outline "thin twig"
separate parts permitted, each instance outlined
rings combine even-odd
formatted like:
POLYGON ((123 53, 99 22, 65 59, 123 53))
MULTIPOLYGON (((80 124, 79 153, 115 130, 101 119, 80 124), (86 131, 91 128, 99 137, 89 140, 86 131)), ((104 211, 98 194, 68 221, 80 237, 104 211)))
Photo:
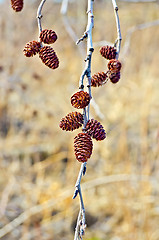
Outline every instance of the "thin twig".
POLYGON ((81 38, 77 40, 76 45, 77 43, 77 45, 85 39, 86 39, 88 35, 86 31, 81 38))
MULTIPOLYGON (((94 0, 88 0, 88 10, 87 8, 88 20, 86 30, 83 36, 78 40, 77 44, 84 40, 86 37, 87 39, 87 55, 85 61, 85 68, 80 78, 79 84, 79 88, 80 90, 84 90, 84 78, 87 77, 87 86, 90 99, 92 98, 91 93, 91 64, 92 54, 94 50, 93 48, 92 37, 92 29, 94 26, 93 6, 94 0)), ((74 240, 78 240, 79 238, 82 240, 82 236, 84 235, 86 226, 85 221, 85 210, 84 205, 81 188, 80 183, 81 183, 81 179, 84 174, 86 170, 86 163, 83 163, 80 170, 77 181, 75 186, 75 190, 73 198, 74 199, 77 195, 79 192, 80 202, 80 208, 76 226, 75 231, 74 240)), ((89 107, 84 108, 83 113, 84 119, 83 130, 85 129, 88 119, 89 121, 90 102, 88 106, 89 107)))
POLYGON ((121 33, 120 24, 118 12, 118 7, 116 1, 117 0, 112 0, 112 2, 114 9, 116 21, 117 33, 117 39, 115 44, 117 48, 116 60, 117 59, 118 59, 120 51, 121 42, 122 38, 121 33))
POLYGON ((80 230, 81 231, 80 227, 85 229, 85 211, 83 199, 80 185, 82 176, 86 167, 87 162, 86 164, 86 162, 82 164, 80 169, 79 173, 75 186, 75 190, 73 198, 74 200, 79 192, 80 200, 80 209, 79 214, 77 220, 76 228, 75 229, 75 233, 74 240, 79 239, 77 238, 80 234, 80 230), (81 216, 83 217, 82 222, 81 221, 81 216))
POLYGON ((42 30, 41 20, 42 16, 41 12, 44 4, 46 1, 47 0, 42 0, 38 8, 37 13, 37 18, 39 30, 39 36, 42 30))

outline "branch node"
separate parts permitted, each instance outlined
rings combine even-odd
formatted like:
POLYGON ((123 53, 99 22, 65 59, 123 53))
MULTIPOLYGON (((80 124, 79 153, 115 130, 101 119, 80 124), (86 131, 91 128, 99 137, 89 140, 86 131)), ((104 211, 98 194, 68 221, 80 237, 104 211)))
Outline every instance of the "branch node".
POLYGON ((83 170, 83 177, 85 174, 87 169, 86 166, 85 166, 83 170))
POLYGON ((81 229, 80 232, 80 233, 82 237, 85 233, 84 229, 81 229))
POLYGON ((90 53, 91 52, 94 52, 94 48, 89 48, 90 53))
POLYGON ((79 39, 77 40, 76 45, 77 45, 82 41, 88 37, 88 33, 86 32, 84 32, 83 36, 79 39))
POLYGON ((38 15, 37 18, 40 19, 44 16, 42 15, 38 15))
POLYGON ((80 89, 84 89, 84 85, 82 83, 79 88, 80 89))
POLYGON ((77 196, 79 192, 79 190, 77 186, 74 193, 74 194, 72 198, 73 199, 75 199, 77 196))
POLYGON ((118 40, 117 38, 114 44, 114 47, 117 47, 118 40))

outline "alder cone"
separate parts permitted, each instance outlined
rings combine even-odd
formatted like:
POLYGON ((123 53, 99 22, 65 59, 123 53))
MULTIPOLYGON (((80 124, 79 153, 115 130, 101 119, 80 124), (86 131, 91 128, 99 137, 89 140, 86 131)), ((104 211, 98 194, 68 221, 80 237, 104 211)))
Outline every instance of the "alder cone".
POLYGON ((108 69, 112 72, 119 72, 121 68, 121 64, 119 60, 113 59, 109 61, 108 64, 108 69))
POLYGON ((85 108, 87 105, 88 107, 88 105, 90 101, 90 97, 88 93, 83 91, 78 91, 80 92, 76 92, 71 98, 71 103, 73 107, 74 105, 74 107, 79 109, 81 108, 85 108))
POLYGON ((57 39, 57 34, 52 30, 44 29, 46 30, 41 31, 40 35, 40 39, 43 43, 47 44, 51 44, 55 42, 57 39))
POLYGON ((92 120, 88 120, 88 121, 85 128, 86 133, 88 133, 91 137, 96 139, 98 141, 104 140, 106 138, 106 134, 104 129, 100 122, 96 121, 98 120, 90 119, 92 120))
POLYGON ((92 153, 93 147, 93 145, 91 137, 86 133, 79 133, 74 139, 74 150, 76 158, 79 162, 87 162, 87 161, 90 157, 92 153))
POLYGON ((120 78, 120 72, 114 72, 108 71, 107 73, 111 82, 114 84, 118 82, 120 78))
POLYGON ((25 45, 25 46, 23 50, 24 55, 27 57, 32 57, 37 54, 40 50, 41 49, 41 45, 40 42, 35 41, 31 41, 29 42, 25 45))
POLYGON ((93 87, 97 87, 101 86, 106 83, 107 75, 107 73, 103 72, 99 72, 95 74, 94 74, 91 79, 91 86, 93 87))
POLYGON ((45 46, 43 47, 42 47, 39 53, 39 56, 44 64, 50 68, 54 69, 58 68, 59 64, 59 61, 57 56, 54 50, 49 46, 45 46))
POLYGON ((14 11, 19 12, 23 9, 23 0, 11 0, 11 5, 14 11))
POLYGON ((76 129, 77 129, 82 126, 83 122, 83 115, 81 113, 77 112, 73 112, 68 114, 63 118, 62 118, 59 125, 62 130, 71 131, 75 130, 76 129))
POLYGON ((105 46, 102 46, 100 50, 101 55, 105 58, 109 60, 114 59, 115 59, 116 55, 116 53, 117 53, 115 48, 111 46, 107 46, 109 45, 105 46))

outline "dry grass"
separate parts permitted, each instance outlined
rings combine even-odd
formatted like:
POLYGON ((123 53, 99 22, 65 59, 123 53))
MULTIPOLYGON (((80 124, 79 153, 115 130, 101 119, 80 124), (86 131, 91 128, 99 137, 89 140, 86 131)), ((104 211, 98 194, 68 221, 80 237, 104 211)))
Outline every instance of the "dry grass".
MULTIPOLYGON (((63 24, 62 19, 59 15, 60 6, 51 2, 45 5, 43 12, 43 26, 57 31, 60 39, 53 45, 60 59, 60 68, 53 71, 43 65, 38 57, 27 59, 22 55, 22 50, 26 42, 37 38, 38 31, 35 16, 38 3, 26 3, 24 10, 19 15, 11 11, 8 1, 0 9, 0 79, 0 170, 0 196, 0 236, 5 232, 9 232, 0 239, 25 240, 64 240, 73 239, 73 229, 79 207, 79 199, 71 200, 80 164, 75 161, 73 150, 73 137, 79 132, 67 133, 63 132, 58 128, 59 120, 69 112, 74 111, 70 103, 70 96, 77 90, 79 78, 83 68, 83 58, 65 30, 63 24)), ((123 64, 121 81, 115 85, 109 83, 101 88, 93 89, 93 96, 105 118, 100 120, 92 106, 91 116, 101 121, 107 132, 107 139, 100 143, 94 141, 94 152, 88 163, 87 173, 83 180, 84 199, 87 215, 87 229, 85 239, 94 240, 159 240, 158 224, 159 220, 159 212, 158 203, 159 199, 158 182, 159 161, 158 163, 159 117, 158 111, 159 103, 158 81, 159 71, 158 65, 159 59, 159 52, 158 48, 159 30, 158 26, 133 33, 131 41, 130 51, 121 60, 123 64)), ((119 2, 121 25, 124 45, 127 31, 130 27, 158 19, 158 3, 136 4, 131 4, 119 2)), ((93 38, 95 42, 104 40, 115 41, 116 33, 113 11, 111 4, 100 1, 95 3, 95 25, 93 38)), ((78 36, 84 31, 86 17, 84 16, 85 6, 81 4, 70 4, 68 15, 73 26, 78 36)), ((105 70, 106 62, 99 54, 99 48, 96 48, 93 57, 93 72, 105 70)))

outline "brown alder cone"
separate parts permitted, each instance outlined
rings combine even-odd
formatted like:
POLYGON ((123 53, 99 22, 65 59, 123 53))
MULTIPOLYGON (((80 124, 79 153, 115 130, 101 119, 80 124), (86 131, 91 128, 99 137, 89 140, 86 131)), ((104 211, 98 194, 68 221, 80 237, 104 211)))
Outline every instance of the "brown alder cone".
POLYGON ((94 74, 91 79, 91 86, 93 87, 97 87, 101 86, 106 83, 107 75, 107 73, 103 72, 99 72, 95 74, 94 74))
POLYGON ((55 42, 57 39, 57 34, 52 30, 44 29, 46 30, 41 31, 40 35, 40 39, 43 43, 47 44, 51 44, 55 42))
POLYGON ((40 51, 41 47, 41 46, 40 42, 35 41, 31 41, 29 42, 25 45, 25 46, 23 50, 24 55, 27 57, 32 57, 38 53, 40 51))
POLYGON ((62 118, 59 125, 62 130, 71 131, 75 130, 76 129, 77 129, 82 126, 83 122, 83 115, 81 113, 77 112, 73 112, 68 114, 63 118, 62 118))
POLYGON ((11 5, 14 11, 19 12, 22 10, 23 6, 23 0, 11 0, 11 5))
POLYGON ((39 56, 43 63, 50 68, 54 69, 58 68, 59 64, 59 61, 57 56, 54 50, 49 46, 45 46, 43 47, 42 47, 39 53, 39 56))
POLYGON ((80 92, 76 92, 71 98, 71 102, 72 106, 74 106, 76 108, 81 109, 79 108, 84 108, 88 105, 90 101, 90 97, 88 93, 83 91, 78 91, 80 92))
POLYGON ((87 161, 90 157, 92 153, 93 147, 93 145, 91 137, 86 133, 79 133, 74 139, 74 150, 76 158, 79 162, 87 162, 87 161))
POLYGON ((113 59, 109 61, 108 64, 108 69, 112 72, 119 72, 121 68, 121 64, 119 60, 113 59))
POLYGON ((106 138, 106 134, 104 129, 100 122, 96 121, 98 120, 90 119, 92 120, 88 120, 88 121, 85 128, 86 133, 88 133, 91 137, 96 139, 98 141, 104 140, 106 138))
POLYGON ((100 50, 101 55, 105 58, 109 60, 114 59, 115 59, 116 55, 116 49, 113 47, 106 45, 108 46, 102 46, 100 50))
POLYGON ((118 82, 120 78, 120 72, 115 72, 107 71, 108 76, 111 82, 114 84, 118 82))

